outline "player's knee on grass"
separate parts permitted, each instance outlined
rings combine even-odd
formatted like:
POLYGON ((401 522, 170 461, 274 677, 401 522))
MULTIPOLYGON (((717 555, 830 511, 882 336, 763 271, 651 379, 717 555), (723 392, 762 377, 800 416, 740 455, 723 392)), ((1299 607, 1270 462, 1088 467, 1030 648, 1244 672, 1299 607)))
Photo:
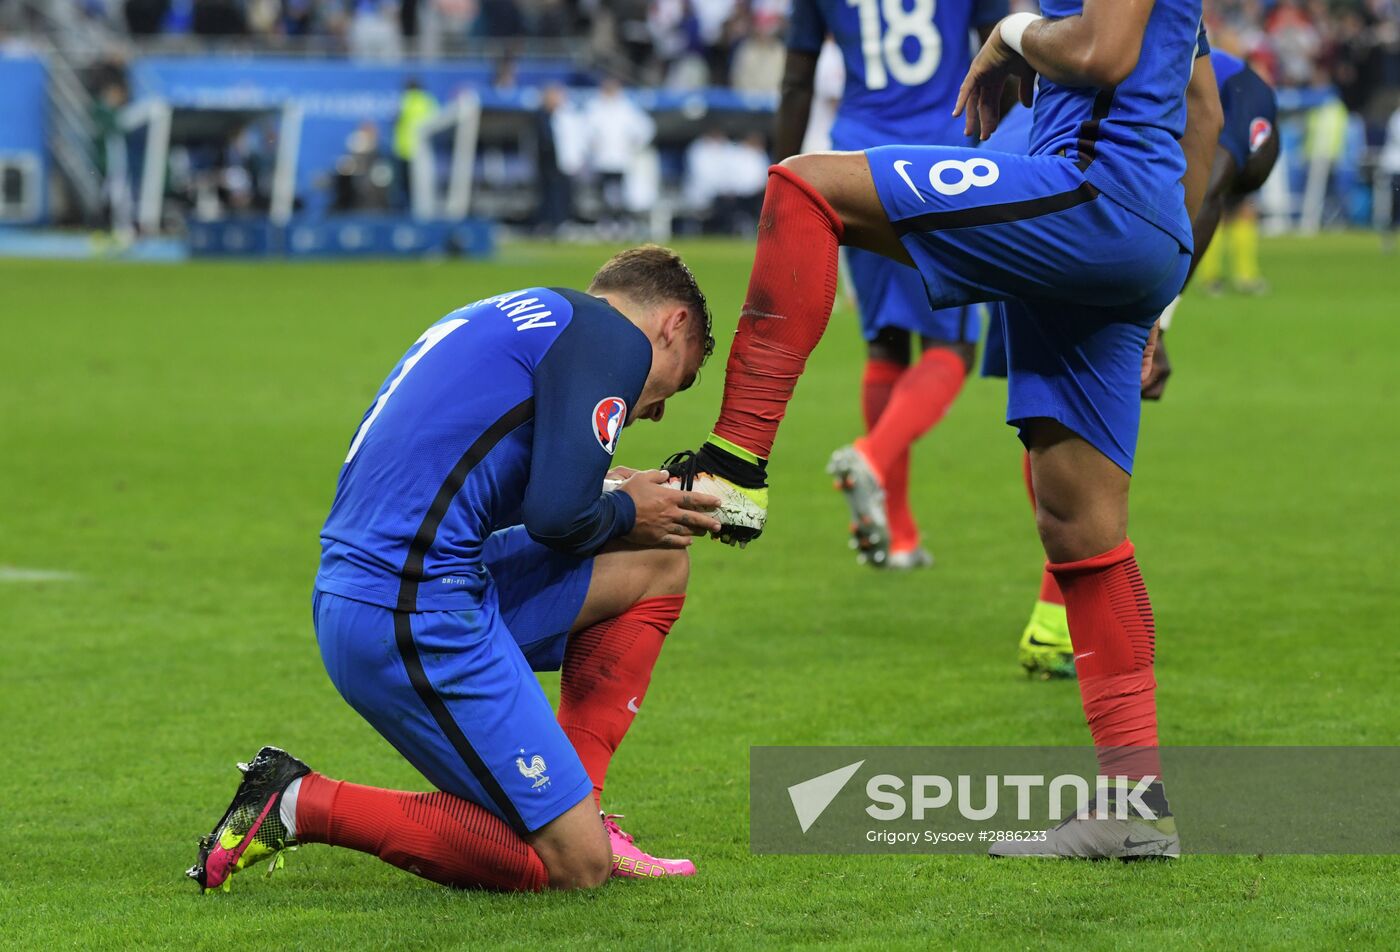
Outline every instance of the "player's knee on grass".
POLYGON ((596 802, 589 796, 527 838, 548 873, 550 889, 582 889, 595 888, 606 882, 611 872, 611 852, 607 834, 600 820, 596 802))
POLYGON ((1126 539, 1129 477, 1125 472, 1085 440, 1054 419, 1037 419, 1026 424, 1035 496, 1037 528, 1048 558, 1053 562, 1071 562, 1093 557, 1111 549, 1126 539))

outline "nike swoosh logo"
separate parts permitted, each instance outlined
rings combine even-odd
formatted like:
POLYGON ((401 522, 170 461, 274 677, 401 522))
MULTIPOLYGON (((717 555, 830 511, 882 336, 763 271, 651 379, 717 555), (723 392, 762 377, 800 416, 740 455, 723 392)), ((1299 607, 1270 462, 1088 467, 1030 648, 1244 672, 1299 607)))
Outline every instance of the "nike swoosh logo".
POLYGON ((1123 849, 1133 849, 1145 846, 1152 846, 1161 847, 1167 844, 1167 840, 1156 839, 1148 841, 1136 841, 1126 837, 1122 844, 1123 849))
POLYGON ((637 703, 638 698, 634 696, 627 704, 627 709, 635 714, 639 712, 639 707, 637 703))
POLYGON ((1042 647, 1062 648, 1066 646, 1060 643, 1042 641, 1032 634, 1028 639, 1028 643, 1033 646, 1042 647))
POLYGON ((914 163, 909 160, 898 160, 893 163, 894 169, 906 184, 922 202, 926 203, 926 199, 915 185, 907 172, 907 168, 914 163))

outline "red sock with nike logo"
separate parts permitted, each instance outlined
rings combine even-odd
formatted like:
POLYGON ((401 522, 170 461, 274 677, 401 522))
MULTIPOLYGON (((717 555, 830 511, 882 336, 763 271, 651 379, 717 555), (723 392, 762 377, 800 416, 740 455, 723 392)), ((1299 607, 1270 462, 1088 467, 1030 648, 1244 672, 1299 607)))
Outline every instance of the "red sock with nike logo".
POLYGON ((641 705, 666 636, 682 611, 684 594, 643 599, 617 617, 600 622, 569 636, 561 672, 561 696, 557 717, 593 783, 595 799, 600 801, 608 766, 641 705))
POLYGON ((437 883, 458 888, 480 888, 510 891, 538 891, 546 887, 549 877, 541 860, 528 844, 500 818, 476 804, 444 792, 418 793, 380 789, 334 780, 313 772, 301 778, 296 800, 295 836, 299 843, 323 843, 371 854, 390 864, 437 883))
POLYGON ((1073 633, 1075 662, 1083 705, 1098 755, 1102 775, 1139 779, 1148 775, 1160 777, 1154 674, 1155 626, 1150 601, 1129 540, 1111 550, 1086 560, 1048 565, 1064 594, 1070 629, 1073 633))
POLYGON ((799 176, 780 166, 772 166, 758 225, 758 237, 748 290, 726 368, 725 386, 719 418, 713 429, 714 435, 764 460, 770 456, 775 435, 806 362, 827 326, 836 293, 838 248, 844 225, 824 198, 799 176))

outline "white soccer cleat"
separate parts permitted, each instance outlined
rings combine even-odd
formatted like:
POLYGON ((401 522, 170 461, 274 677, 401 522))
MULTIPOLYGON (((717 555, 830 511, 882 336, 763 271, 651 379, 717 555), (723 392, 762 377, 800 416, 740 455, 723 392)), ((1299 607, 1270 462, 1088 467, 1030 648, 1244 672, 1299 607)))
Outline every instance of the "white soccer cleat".
POLYGON ((718 537, 721 541, 742 548, 761 534, 766 522, 767 488, 749 489, 708 473, 698 473, 691 477, 673 476, 671 484, 681 488, 718 497, 722 505, 708 513, 721 523, 722 529, 718 537))
MULTIPOLYGON (((663 467, 672 474, 669 484, 680 489, 712 495, 722 500, 720 507, 704 512, 720 521, 722 529, 717 538, 725 543, 743 548, 761 534, 766 523, 767 499, 767 488, 746 488, 708 473, 687 473, 681 463, 673 470, 670 465, 663 467)), ((621 487, 623 480, 604 479, 603 492, 616 491, 621 487)), ((674 458, 667 463, 673 464, 674 458)))
POLYGON ((766 523, 768 496, 768 487, 744 487, 730 480, 699 469, 700 461, 699 455, 692 451, 682 451, 672 455, 661 466, 671 476, 670 483, 680 489, 708 494, 721 499, 719 507, 707 513, 718 520, 722 527, 716 538, 726 544, 742 548, 761 535, 766 523))

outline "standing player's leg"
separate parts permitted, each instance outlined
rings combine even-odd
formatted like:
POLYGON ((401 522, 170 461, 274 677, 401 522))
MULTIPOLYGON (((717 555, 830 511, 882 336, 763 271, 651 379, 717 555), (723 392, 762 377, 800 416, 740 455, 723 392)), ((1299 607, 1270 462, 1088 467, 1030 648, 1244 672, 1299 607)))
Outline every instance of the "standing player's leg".
MULTIPOLYGON (((1046 678, 1074 676, 1073 654, 1062 593, 1053 575, 1042 561, 1039 596, 1029 621, 1022 632, 1018 652, 1019 662, 1029 676, 1046 678)), ((988 306, 988 320, 981 372, 983 377, 1008 378, 1010 357, 1007 348, 1007 332, 1008 310, 1023 307, 1016 302, 996 302, 988 306)), ((1021 458, 1022 476, 1034 514, 1037 505, 1030 456, 1026 451, 1021 458)))
POLYGON ((1037 527, 1049 561, 1048 567, 1063 593, 1084 711, 1099 758, 1100 775, 1150 783, 1144 800, 1161 818, 1154 821, 1072 821, 1051 830, 1047 842, 998 846, 995 855, 1125 856, 1174 854, 1180 849, 1160 781, 1154 673, 1155 627, 1150 601, 1127 534, 1130 475, 1140 419, 1139 379, 1149 320, 1111 320, 1113 314, 1061 305, 1008 302, 1004 308, 1010 368, 1007 418, 1018 427, 1029 454, 1037 527))
POLYGON ((859 311, 868 354, 863 397, 867 431, 854 445, 840 448, 832 455, 828 468, 851 508, 853 541, 862 562, 878 567, 915 568, 932 564, 932 556, 920 546, 919 532, 908 499, 909 461, 912 444, 940 421, 960 390, 974 350, 979 321, 972 307, 932 310, 919 272, 862 249, 848 249, 847 259, 859 304, 859 311), (923 356, 911 366, 911 336, 920 335, 923 356))
MULTIPOLYGON (((930 313, 929 333, 920 333, 921 351, 919 359, 900 377, 884 414, 871 430, 854 445, 879 474, 893 473, 902 468, 898 495, 892 496, 888 504, 890 523, 890 545, 889 568, 911 568, 932 564, 932 556, 920 546, 920 534, 909 505, 907 489, 911 447, 941 421, 961 391, 972 362, 975 345, 966 340, 977 320, 973 307, 963 306, 930 313)), ((887 492, 895 484, 893 479, 887 481, 887 492)))
POLYGON ((1232 284, 1235 291, 1248 294, 1259 294, 1267 291, 1267 285, 1262 276, 1259 261, 1259 230, 1257 209, 1252 199, 1247 197, 1236 200, 1225 228, 1230 245, 1229 254, 1232 272, 1232 284))
MULTIPOLYGON (((883 279, 878 269, 880 265, 895 267, 866 252, 850 248, 847 257, 856 291, 863 332, 867 339, 867 359, 862 379, 861 400, 862 414, 867 434, 874 430, 886 412, 893 395, 908 370, 911 356, 911 333, 901 326, 879 326, 874 322, 891 307, 888 280, 883 279)), ((851 543, 858 551, 858 560, 878 565, 885 561, 897 523, 906 533, 914 524, 908 501, 909 455, 907 451, 887 460, 883 471, 871 474, 864 494, 858 497, 856 477, 849 471, 851 460, 842 459, 852 451, 845 446, 833 453, 826 470, 835 478, 835 488, 844 492, 851 507, 851 543)))

